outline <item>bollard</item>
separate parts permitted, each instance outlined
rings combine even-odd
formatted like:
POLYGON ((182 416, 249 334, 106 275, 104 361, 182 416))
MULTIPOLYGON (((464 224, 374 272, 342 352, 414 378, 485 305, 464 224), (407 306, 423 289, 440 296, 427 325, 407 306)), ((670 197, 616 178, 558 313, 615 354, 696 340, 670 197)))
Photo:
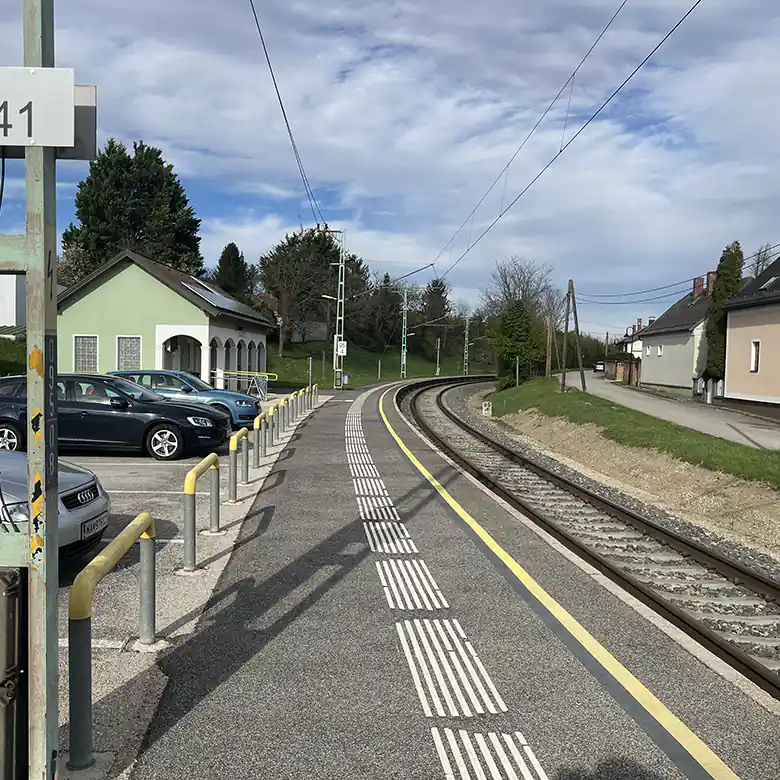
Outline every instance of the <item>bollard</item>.
POLYGON ((291 414, 292 422, 294 422, 297 417, 297 411, 298 397, 296 392, 291 393, 291 414))
POLYGON ((242 484, 248 482, 248 428, 242 428, 231 436, 229 444, 229 473, 228 500, 231 504, 237 502, 238 462, 238 455, 239 441, 244 440, 242 467, 242 484), (243 480, 246 473, 246 481, 243 480))
POLYGON ((318 403, 319 399, 319 388, 317 384, 315 384, 313 388, 314 392, 314 403, 315 407, 318 403))
POLYGON ((196 568, 196 495, 197 479, 208 470, 211 472, 210 481, 210 532, 219 532, 219 476, 218 469, 219 459, 216 453, 211 453, 203 459, 192 469, 186 475, 184 485, 183 529, 184 535, 183 568, 184 572, 194 572, 196 568))
POLYGON ((265 414, 263 415, 261 422, 261 454, 262 458, 267 458, 268 421, 265 414))
POLYGON ((261 430, 262 422, 264 418, 264 414, 260 414, 254 418, 253 429, 253 468, 259 468, 260 462, 260 452, 261 430))
POLYGON ((276 407, 271 407, 268 412, 268 439, 270 446, 274 446, 274 436, 275 420, 274 415, 276 407))
POLYGON ((294 419, 298 418, 300 412, 299 408, 300 402, 300 395, 298 391, 293 394, 294 402, 293 409, 293 413, 294 419))
POLYGON ((141 563, 139 633, 140 643, 153 645, 156 631, 155 610, 156 587, 155 576, 155 521, 147 512, 142 512, 127 525, 113 541, 78 574, 71 589, 69 600, 68 627, 69 752, 68 769, 75 770, 87 769, 95 764, 93 753, 92 648, 92 613, 95 589, 99 583, 137 541, 141 539, 141 563))
POLYGON ((245 485, 249 484, 249 443, 248 431, 247 434, 242 441, 241 446, 242 463, 241 478, 241 483, 245 485))
POLYGON ((279 427, 278 432, 280 438, 284 434, 285 430, 285 399, 281 399, 279 406, 279 427))

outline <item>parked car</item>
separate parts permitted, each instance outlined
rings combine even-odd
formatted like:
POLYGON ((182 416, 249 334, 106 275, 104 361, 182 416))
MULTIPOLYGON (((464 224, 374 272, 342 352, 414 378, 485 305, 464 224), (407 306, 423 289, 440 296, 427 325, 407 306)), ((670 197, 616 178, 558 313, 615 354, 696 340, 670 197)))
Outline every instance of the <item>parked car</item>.
MULTIPOLYGON (((60 459, 58 466, 58 544, 61 558, 85 554, 99 543, 108 524, 110 509, 110 499, 94 472, 60 459)), ((28 528, 29 516, 27 473, 27 455, 21 452, 1 451, 0 456, 0 524, 5 532, 23 532, 28 528)))
MULTIPOLYGON (((66 374, 57 377, 58 409, 58 444, 60 448, 144 451, 158 460, 172 460, 182 457, 185 452, 218 447, 231 433, 230 418, 219 410, 195 404, 175 403, 122 377, 87 374, 66 374)), ((26 423, 26 378, 21 376, 0 378, 0 449, 16 450, 25 448, 26 423)))
POLYGON ((602 360, 596 360, 593 367, 593 373, 597 373, 601 372, 602 374, 605 370, 605 362, 602 360))
POLYGON ((158 370, 136 371, 110 371, 110 375, 121 376, 172 400, 202 403, 221 410, 230 416, 235 427, 239 427, 253 420, 262 410, 261 403, 262 399, 239 392, 214 388, 201 379, 187 372, 174 370, 158 370))

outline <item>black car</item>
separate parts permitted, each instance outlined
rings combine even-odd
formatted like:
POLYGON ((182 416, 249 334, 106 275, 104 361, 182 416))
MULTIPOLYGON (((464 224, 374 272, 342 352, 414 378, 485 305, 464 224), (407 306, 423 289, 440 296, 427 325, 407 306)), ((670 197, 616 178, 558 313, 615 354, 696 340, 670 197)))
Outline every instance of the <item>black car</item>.
MULTIPOLYGON (((58 403, 58 446, 62 448, 145 451, 158 460, 175 460, 186 452, 217 447, 223 443, 232 431, 230 417, 222 412, 200 404, 188 404, 170 401, 151 391, 119 377, 87 374, 58 375, 57 387, 58 403)), ((26 423, 26 377, 17 376, 0 378, 0 449, 16 450, 25 448, 26 423)))

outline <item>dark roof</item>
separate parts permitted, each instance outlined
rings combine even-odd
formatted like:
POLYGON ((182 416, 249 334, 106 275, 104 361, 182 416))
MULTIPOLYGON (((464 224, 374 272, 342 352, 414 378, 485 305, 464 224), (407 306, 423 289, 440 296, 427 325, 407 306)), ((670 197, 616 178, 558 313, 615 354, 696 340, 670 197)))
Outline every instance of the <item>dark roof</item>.
POLYGON ((124 250, 106 263, 58 296, 58 304, 62 303, 113 267, 122 262, 129 262, 141 268, 159 281, 194 305, 213 317, 222 314, 254 322, 268 328, 275 328, 276 324, 269 316, 256 310, 232 297, 215 285, 154 261, 130 250, 124 250))
POLYGON ((729 310, 763 305, 775 303, 780 303, 780 257, 754 279, 748 282, 743 289, 724 306, 724 310, 729 310))
POLYGON ((641 337, 645 337, 675 332, 691 332, 702 322, 706 319, 707 313, 710 303, 710 297, 704 292, 695 298, 692 292, 675 303, 650 325, 643 329, 641 337))
POLYGON ((23 340, 26 334, 26 330, 25 326, 19 325, 20 326, 8 325, 0 326, 0 337, 16 340, 23 340))

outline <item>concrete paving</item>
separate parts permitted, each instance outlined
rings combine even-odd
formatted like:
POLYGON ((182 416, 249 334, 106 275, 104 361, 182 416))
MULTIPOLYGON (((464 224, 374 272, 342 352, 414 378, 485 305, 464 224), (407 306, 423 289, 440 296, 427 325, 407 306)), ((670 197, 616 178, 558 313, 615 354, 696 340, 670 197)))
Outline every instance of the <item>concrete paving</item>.
POLYGON ((780 776, 780 735, 777 710, 719 675, 604 586, 594 571, 573 562, 425 446, 385 404, 392 425, 425 467, 542 588, 737 774, 709 771, 661 723, 562 625, 423 479, 393 441, 377 414, 377 395, 341 394, 302 424, 252 506, 217 585, 193 633, 175 637, 154 668, 128 669, 121 684, 99 700, 106 718, 147 686, 168 682, 136 762, 119 752, 110 775, 132 778, 333 779, 523 778, 527 780, 655 780, 725 777, 759 780, 780 776))
MULTIPOLYGON (((678 402, 629 389, 591 373, 586 373, 587 392, 628 408, 711 435, 759 449, 780 450, 780 425, 741 414, 735 411, 688 402, 678 402)), ((567 373, 567 387, 581 388, 579 372, 567 373)))
POLYGON ((209 526, 209 484, 206 476, 199 481, 196 497, 197 555, 198 573, 183 576, 183 477, 203 456, 195 456, 164 464, 142 455, 72 455, 63 458, 93 470, 111 497, 112 510, 108 528, 100 546, 91 554, 61 567, 59 608, 60 648, 60 741, 63 752, 60 778, 71 777, 64 765, 67 760, 68 726, 68 600, 73 579, 85 564, 102 550, 140 511, 149 511, 157 522, 157 635, 162 641, 153 652, 139 652, 135 645, 138 635, 140 549, 137 543, 97 587, 93 616, 93 696, 95 703, 94 742, 99 764, 89 773, 72 773, 75 778, 107 777, 108 768, 133 760, 168 678, 158 665, 158 653, 182 637, 191 635, 234 549, 243 523, 255 518, 256 510, 262 523, 265 510, 254 508, 256 496, 290 442, 298 440, 297 427, 289 429, 254 470, 250 443, 250 483, 238 486, 238 502, 228 503, 228 445, 220 448, 221 535, 203 535, 209 526), (117 699, 113 694, 121 688, 125 695, 117 699))

